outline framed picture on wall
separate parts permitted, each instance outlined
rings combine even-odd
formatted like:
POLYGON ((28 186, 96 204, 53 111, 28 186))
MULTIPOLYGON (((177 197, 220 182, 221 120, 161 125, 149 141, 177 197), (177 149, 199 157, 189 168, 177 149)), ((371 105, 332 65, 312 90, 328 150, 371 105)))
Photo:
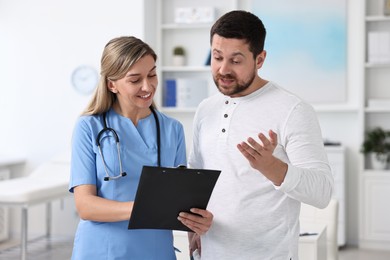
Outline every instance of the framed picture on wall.
POLYGON ((313 104, 325 103, 325 104, 346 102, 347 98, 347 0, 298 0, 290 1, 276 0, 272 1, 266 0, 252 1, 252 9, 263 21, 267 31, 267 37, 265 43, 265 49, 267 53, 267 58, 262 68, 259 72, 265 79, 273 80, 284 88, 296 94, 305 100, 313 104))

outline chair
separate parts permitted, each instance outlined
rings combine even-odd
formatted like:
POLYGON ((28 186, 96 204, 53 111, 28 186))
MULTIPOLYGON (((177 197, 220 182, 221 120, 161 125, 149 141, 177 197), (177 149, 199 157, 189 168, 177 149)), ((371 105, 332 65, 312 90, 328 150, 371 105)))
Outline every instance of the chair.
POLYGON ((0 206, 17 207, 21 208, 21 259, 25 260, 27 256, 28 228, 28 208, 33 205, 42 203, 46 203, 46 236, 50 236, 51 230, 51 201, 69 196, 68 187, 70 168, 69 162, 58 160, 52 160, 41 165, 27 176, 5 180, 0 182, 0 206))
POLYGON ((319 226, 326 226, 327 246, 327 260, 338 260, 338 243, 337 239, 338 223, 338 202, 336 199, 332 199, 327 207, 323 209, 319 209, 309 205, 302 203, 301 207, 300 218, 299 216, 301 230, 308 231, 313 230, 317 230, 319 226))

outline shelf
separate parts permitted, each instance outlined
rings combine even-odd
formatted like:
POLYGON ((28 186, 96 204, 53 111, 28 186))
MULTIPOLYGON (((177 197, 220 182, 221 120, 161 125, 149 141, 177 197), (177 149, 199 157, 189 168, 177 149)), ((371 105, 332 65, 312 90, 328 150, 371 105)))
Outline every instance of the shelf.
POLYGON ((365 169, 363 173, 364 174, 371 176, 382 176, 389 177, 390 179, 390 170, 388 169, 381 170, 369 169, 365 169))
POLYGON ((390 111, 390 107, 366 107, 364 111, 368 113, 389 113, 390 111))
MULTIPOLYGON (((332 105, 327 106, 315 107, 315 111, 320 113, 324 112, 328 112, 332 113, 337 112, 344 112, 348 113, 353 112, 357 112, 358 108, 357 107, 347 106, 341 106, 343 105, 338 106, 332 105)), ((196 108, 188 108, 182 107, 184 108, 176 107, 162 107, 158 108, 163 112, 173 113, 194 113, 196 110, 196 108)), ((390 111, 390 107, 389 110, 387 111, 390 111)))
POLYGON ((383 22, 390 21, 390 16, 379 15, 376 15, 372 16, 366 16, 365 20, 368 22, 383 22))
POLYGON ((181 107, 183 108, 177 107, 160 107, 159 110, 165 113, 194 113, 196 112, 196 108, 194 107, 187 107, 189 108, 181 107))
POLYGON ((177 66, 163 66, 161 70, 164 72, 209 72, 211 71, 210 66, 181 66, 183 67, 177 66))
POLYGON ((368 68, 390 68, 390 62, 386 63, 365 63, 365 67, 368 68))
POLYGON ((186 24, 168 23, 170 24, 165 24, 161 25, 161 29, 168 30, 174 29, 172 30, 181 29, 210 29, 212 25, 213 24, 207 23, 198 23, 190 24, 186 24))
POLYGON ((314 108, 316 112, 356 112, 359 110, 357 106, 354 106, 346 104, 325 104, 323 105, 313 105, 314 108))

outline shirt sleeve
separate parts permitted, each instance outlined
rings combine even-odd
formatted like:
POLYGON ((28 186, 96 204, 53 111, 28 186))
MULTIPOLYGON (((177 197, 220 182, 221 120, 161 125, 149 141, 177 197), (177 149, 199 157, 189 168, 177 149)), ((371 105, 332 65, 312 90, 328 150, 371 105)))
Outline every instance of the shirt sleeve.
POLYGON ((72 144, 71 167, 71 173, 69 187, 69 191, 73 193, 73 188, 79 185, 84 184, 91 184, 96 185, 96 154, 93 148, 93 144, 94 140, 91 128, 83 116, 77 122, 75 126, 72 138, 72 144))
POLYGON ((290 197, 307 204, 320 208, 325 208, 330 201, 333 189, 333 178, 324 147, 321 131, 317 117, 313 108, 307 104, 301 103, 293 109, 286 123, 284 133, 282 139, 285 145, 286 152, 289 160, 287 173, 284 181, 280 186, 275 188, 284 192, 290 197))
POLYGON ((176 167, 180 165, 185 165, 187 164, 186 151, 186 146, 184 132, 182 124, 178 123, 177 132, 177 149, 175 161, 175 165, 174 166, 176 167))

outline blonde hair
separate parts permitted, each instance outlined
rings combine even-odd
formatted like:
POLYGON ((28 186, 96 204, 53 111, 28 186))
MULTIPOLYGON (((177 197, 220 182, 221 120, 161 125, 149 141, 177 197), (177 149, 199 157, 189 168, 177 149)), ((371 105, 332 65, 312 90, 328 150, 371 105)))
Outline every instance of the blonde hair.
MULTIPOLYGON (((147 55, 151 55, 156 62, 157 56, 153 49, 147 44, 138 38, 131 36, 124 36, 122 37, 114 38, 107 43, 104 49, 101 59, 101 63, 100 80, 91 100, 86 108, 82 113, 82 115, 92 115, 107 112, 112 106, 116 100, 116 94, 112 93, 108 88, 108 81, 114 81, 123 78, 130 69, 132 65, 142 58, 147 55)), ((153 102, 153 107, 155 107, 153 102)))

